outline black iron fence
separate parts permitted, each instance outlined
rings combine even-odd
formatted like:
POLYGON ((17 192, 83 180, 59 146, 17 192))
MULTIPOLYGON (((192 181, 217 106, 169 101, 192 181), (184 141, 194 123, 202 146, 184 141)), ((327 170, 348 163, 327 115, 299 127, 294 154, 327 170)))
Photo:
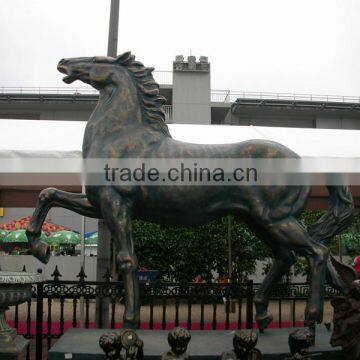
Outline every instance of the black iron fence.
MULTIPOLYGON (((32 340, 34 350, 28 349, 26 357, 30 360, 34 352, 36 360, 41 360, 56 340, 61 337, 68 328, 83 327, 88 328, 97 327, 95 320, 95 302, 107 301, 109 305, 109 328, 120 328, 122 324, 124 290, 122 282, 112 282, 108 273, 103 282, 86 281, 86 276, 84 272, 80 272, 78 281, 62 281, 56 268, 53 275, 53 280, 40 283, 33 287, 33 297, 25 304, 15 307, 8 318, 22 335, 32 340)), ((162 282, 142 283, 140 288, 142 308, 141 313, 141 328, 146 329, 169 329, 175 326, 182 326, 191 330, 228 329, 253 328, 254 310, 253 297, 260 285, 249 281, 243 284, 193 283, 166 283, 162 282)), ((274 327, 293 326, 301 326, 303 319, 303 311, 309 290, 308 283, 283 283, 273 288, 270 297, 271 310, 274 316, 274 327)), ((337 295, 336 291, 326 285, 326 298, 329 299, 337 295)))

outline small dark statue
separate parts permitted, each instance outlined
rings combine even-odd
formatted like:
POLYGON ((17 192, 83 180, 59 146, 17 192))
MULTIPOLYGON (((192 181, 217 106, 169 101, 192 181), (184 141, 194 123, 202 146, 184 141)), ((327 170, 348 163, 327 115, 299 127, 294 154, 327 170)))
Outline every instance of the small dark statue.
POLYGON ((130 329, 126 329, 120 333, 112 332, 108 332, 102 335, 99 340, 99 344, 106 356, 108 360, 143 360, 144 356, 143 351, 143 342, 134 331, 130 329), (123 349, 124 355, 120 355, 123 349))
POLYGON ((110 360, 119 360, 122 347, 119 334, 115 332, 108 332, 101 335, 101 336, 99 340, 99 344, 105 354, 107 359, 110 360))
MULTIPOLYGON (((309 232, 300 224, 299 217, 305 206, 310 194, 310 186, 166 186, 90 185, 88 180, 83 194, 65 192, 50 187, 41 192, 32 218, 27 229, 27 235, 33 255, 45 263, 49 260, 50 246, 40 241, 42 225, 49 210, 54 206, 69 209, 82 215, 106 221, 117 248, 117 268, 122 274, 125 290, 124 328, 138 328, 140 320, 139 288, 137 274, 138 263, 134 248, 132 232, 132 219, 138 219, 163 224, 182 226, 195 226, 217 219, 229 214, 244 221, 272 251, 274 259, 273 265, 255 296, 256 316, 260 329, 265 329, 272 320, 272 315, 268 312, 269 292, 296 261, 295 254, 306 257, 310 265, 310 289, 304 318, 310 322, 321 322, 323 314, 324 284, 327 269, 329 280, 335 286, 340 286, 336 275, 328 261, 328 244, 330 239, 349 224, 353 211, 353 201, 349 188, 342 186, 329 186, 331 207, 309 232)), ((185 143, 172 139, 165 121, 165 115, 162 108, 165 99, 159 95, 159 86, 154 80, 152 74, 153 69, 144 67, 129 51, 115 58, 109 57, 86 57, 63 59, 58 63, 58 70, 66 75, 63 80, 69 84, 79 79, 99 90, 99 101, 87 124, 84 135, 82 153, 84 159, 167 158, 193 159, 210 158, 232 159, 247 158, 275 159, 300 158, 293 151, 278 143, 265 140, 253 140, 224 145, 205 145, 185 143)))
POLYGON ((233 351, 223 353, 220 360, 261 360, 262 356, 261 352, 255 348, 258 340, 258 336, 257 332, 240 330, 236 331, 233 340, 233 351))
POLYGON ((188 360, 190 356, 186 353, 188 345, 191 339, 191 336, 188 330, 178 327, 170 331, 168 335, 168 342, 170 346, 171 350, 167 352, 162 355, 162 360, 188 360))
POLYGON ((290 352, 293 357, 287 358, 290 360, 306 360, 304 359, 311 360, 311 356, 317 356, 318 354, 309 355, 309 347, 313 345, 314 335, 313 331, 307 327, 304 328, 298 329, 293 332, 289 335, 288 344, 289 342, 290 352))
POLYGON ((346 359, 349 360, 360 360, 360 281, 355 270, 351 267, 339 262, 332 258, 333 264, 341 278, 348 288, 348 292, 344 294, 345 296, 333 299, 331 303, 334 309, 333 322, 334 322, 333 331, 330 342, 333 347, 341 346, 346 359))
POLYGON ((121 341, 122 346, 125 351, 124 360, 143 360, 144 356, 143 349, 143 342, 133 330, 129 329, 127 329, 121 333, 120 341, 121 341))

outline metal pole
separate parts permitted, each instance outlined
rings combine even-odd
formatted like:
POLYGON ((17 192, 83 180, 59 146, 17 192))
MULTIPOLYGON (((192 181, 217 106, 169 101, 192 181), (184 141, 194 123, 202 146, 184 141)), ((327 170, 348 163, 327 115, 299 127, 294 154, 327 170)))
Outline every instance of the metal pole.
MULTIPOLYGON (((86 220, 85 216, 81 216, 81 265, 85 271, 85 222, 86 220)), ((83 183, 82 188, 82 193, 85 194, 85 186, 83 183)))
MULTIPOLYGON (((110 266, 111 259, 110 258, 110 246, 111 236, 105 220, 98 220, 98 235, 97 258, 97 265, 96 278, 97 282, 103 282, 106 271, 110 266)), ((117 53, 118 32, 119 16, 119 0, 111 0, 108 42, 107 56, 116 57, 117 53)), ((108 297, 103 299, 101 297, 96 300, 96 309, 95 311, 96 323, 98 327, 106 327, 109 319, 108 312, 110 302, 108 297)))
MULTIPOLYGON (((233 229, 234 219, 232 215, 228 215, 228 271, 229 285, 231 290, 232 288, 233 267, 232 254, 232 235, 233 229)), ((231 297, 231 295, 227 296, 227 308, 226 306, 227 311, 231 313, 235 313, 236 309, 235 308, 235 303, 231 297)), ((230 290, 230 294, 232 293, 230 290)))
POLYGON ((36 337, 35 341, 36 345, 36 351, 35 356, 36 360, 42 360, 43 348, 43 315, 43 283, 42 281, 37 284, 37 293, 36 314, 36 337))
POLYGON ((115 57, 117 56, 118 32, 119 18, 119 11, 120 3, 119 5, 120 0, 111 0, 110 18, 109 25, 108 47, 107 54, 108 56, 115 57))
POLYGON ((228 215, 228 257, 228 274, 229 282, 231 282, 233 269, 232 262, 232 235, 233 219, 232 215, 228 215))
POLYGON ((338 236, 339 253, 339 258, 340 262, 343 262, 343 247, 342 240, 341 236, 338 236))
POLYGON ((253 281, 251 280, 250 279, 247 283, 247 289, 246 308, 246 329, 252 329, 253 327, 253 295, 254 297, 253 290, 253 281))
MULTIPOLYGON (((85 223, 86 219, 85 216, 81 216, 81 266, 84 270, 85 272, 85 223)), ((80 298, 80 327, 82 328, 84 327, 85 319, 85 303, 84 298, 82 295, 80 298)), ((83 183, 82 188, 82 193, 85 194, 85 186, 83 183)))

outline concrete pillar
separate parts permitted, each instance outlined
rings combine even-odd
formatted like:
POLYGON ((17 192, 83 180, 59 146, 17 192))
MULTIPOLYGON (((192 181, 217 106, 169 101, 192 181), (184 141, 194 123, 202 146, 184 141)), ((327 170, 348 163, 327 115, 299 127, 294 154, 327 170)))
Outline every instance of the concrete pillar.
POLYGON ((189 56, 186 62, 180 54, 173 63, 173 123, 192 124, 211 124, 210 88, 210 64, 207 57, 201 56, 198 62, 194 56, 189 56))

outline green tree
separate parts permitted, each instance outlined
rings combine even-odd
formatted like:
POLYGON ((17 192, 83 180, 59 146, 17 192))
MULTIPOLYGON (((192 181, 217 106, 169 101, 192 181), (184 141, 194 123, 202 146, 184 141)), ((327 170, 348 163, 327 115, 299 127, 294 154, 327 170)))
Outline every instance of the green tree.
MULTIPOLYGON (((133 227, 135 244, 140 266, 145 268, 159 270, 162 280, 175 281, 193 281, 197 275, 201 275, 203 279, 210 281, 214 279, 214 274, 228 276, 228 248, 227 241, 228 219, 224 218, 199 227, 184 227, 164 226, 142 221, 134 221, 133 227)), ((232 233, 232 239, 233 281, 243 281, 256 270, 256 261, 272 258, 272 254, 266 246, 240 221, 234 221, 232 233)), ((305 227, 311 226, 324 213, 319 211, 305 211, 299 219, 305 227)), ((360 244, 359 232, 349 230, 344 233, 345 244, 360 244)), ((307 264, 304 258, 298 258, 295 267, 295 274, 305 274, 307 270, 307 264)), ((338 243, 335 238, 330 248, 333 254, 338 254, 338 243)), ((354 224, 360 229, 360 213, 354 216, 354 224)), ((265 268, 269 268, 270 264, 265 268)))
MULTIPOLYGON (((190 228, 163 226, 141 221, 135 221, 133 226, 136 251, 139 259, 140 266, 150 269, 160 270, 163 279, 175 281, 193 281, 196 275, 201 275, 203 279, 210 281, 214 278, 214 274, 223 275, 228 275, 228 251, 227 240, 228 222, 226 218, 204 225, 190 228)), ((240 222, 234 222, 232 234, 233 258, 233 279, 241 281, 255 271, 256 260, 262 260, 270 254, 260 241, 240 222)))

